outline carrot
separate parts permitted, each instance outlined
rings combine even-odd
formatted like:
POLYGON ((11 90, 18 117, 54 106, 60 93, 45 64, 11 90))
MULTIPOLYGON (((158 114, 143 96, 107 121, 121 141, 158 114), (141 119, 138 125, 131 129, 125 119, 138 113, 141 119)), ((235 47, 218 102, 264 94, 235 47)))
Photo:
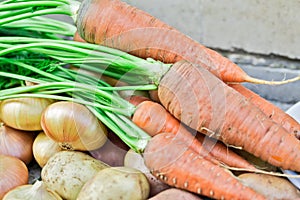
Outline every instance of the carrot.
POLYGON ((214 76, 205 69, 185 61, 179 61, 173 65, 170 69, 162 78, 158 87, 158 94, 162 105, 176 118, 190 127, 200 132, 220 140, 229 145, 241 148, 275 166, 293 170, 300 171, 300 162, 296 162, 300 157, 300 144, 298 139, 272 120, 259 109, 238 92, 221 81, 214 76))
POLYGON ((81 37, 78 32, 77 30, 74 34, 73 39, 75 41, 86 43, 86 41, 82 38, 81 37))
POLYGON ((172 133, 182 140, 189 144, 192 149, 204 157, 209 159, 211 157, 215 158, 211 161, 215 161, 214 159, 231 167, 236 167, 246 169, 255 170, 256 168, 241 157, 226 147, 226 146, 219 142, 214 141, 210 138, 206 137, 200 133, 195 133, 193 134, 190 132, 162 106, 159 104, 148 100, 144 97, 134 96, 128 101, 133 104, 138 106, 132 118, 132 121, 150 135, 153 136, 164 132, 168 132, 172 133))
POLYGON ((156 18, 143 11, 118 0, 84 0, 79 8, 76 26, 79 34, 86 42, 99 44, 115 48, 130 53, 139 57, 146 58, 150 57, 156 60, 159 60, 165 63, 173 63, 183 59, 187 60, 193 63, 199 64, 221 79, 226 82, 246 82, 270 84, 281 84, 300 79, 300 76, 294 79, 275 82, 256 79, 249 76, 239 67, 228 59, 216 52, 204 46, 170 26, 156 18))
POLYGON ((269 118, 282 125, 288 132, 293 133, 299 140, 300 138, 300 125, 296 120, 286 113, 281 109, 262 97, 257 94, 254 92, 239 84, 229 84, 230 88, 231 87, 240 93, 244 96, 252 103, 262 110, 269 118))
POLYGON ((145 161, 145 165, 149 168, 151 173, 162 181, 174 187, 210 197, 216 199, 231 199, 229 200, 240 199, 246 200, 249 199, 266 199, 262 195, 255 192, 255 191, 244 185, 227 170, 207 160, 190 148, 172 133, 163 133, 155 136, 148 142, 143 155, 145 161))
MULTIPOLYGON (((289 132, 293 134, 299 139, 300 139, 300 125, 296 120, 286 113, 281 109, 259 95, 240 84, 229 84, 230 88, 231 87, 247 98, 248 100, 259 108, 271 119, 280 124, 289 132)), ((157 90, 153 90, 149 91, 151 99, 158 101, 158 95, 157 90)))

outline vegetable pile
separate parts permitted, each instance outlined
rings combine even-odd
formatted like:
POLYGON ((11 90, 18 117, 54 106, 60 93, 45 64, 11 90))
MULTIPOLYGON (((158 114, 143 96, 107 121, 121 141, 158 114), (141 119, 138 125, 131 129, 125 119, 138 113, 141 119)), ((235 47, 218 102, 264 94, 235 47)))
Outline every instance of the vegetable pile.
POLYGON ((250 77, 239 67, 220 54, 200 44, 150 15, 119 0, 85 0, 80 3, 74 0, 5 0, 0 3, 0 167, 0 199, 64 199, 68 200, 101 199, 178 199, 182 198, 197 199, 255 199, 300 198, 299 192, 279 169, 300 171, 300 124, 282 110, 243 86, 242 81, 254 84, 284 84, 300 80, 300 76, 285 81, 267 81, 250 77), (28 165, 34 162, 41 168, 40 179, 28 184, 28 165), (51 16, 58 15, 74 20, 75 24, 66 22, 51 16), (247 154, 255 158, 248 160, 247 154))

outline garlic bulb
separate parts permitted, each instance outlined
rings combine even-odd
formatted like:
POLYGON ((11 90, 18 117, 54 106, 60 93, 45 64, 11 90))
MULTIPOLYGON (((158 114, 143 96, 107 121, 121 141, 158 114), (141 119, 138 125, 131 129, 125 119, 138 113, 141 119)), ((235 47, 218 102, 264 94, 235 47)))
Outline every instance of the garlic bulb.
POLYGON ((33 132, 21 131, 23 130, 17 130, 5 125, 0 123, 0 154, 13 156, 18 158, 24 162, 25 164, 29 164, 33 157, 32 147, 34 139, 35 136, 33 132))
POLYGON ((36 98, 15 98, 13 99, 7 99, 1 102, 0 107, 0 114, 3 122, 7 125, 13 128, 21 130, 33 131, 42 130, 40 123, 41 116, 44 109, 54 101, 50 99, 36 98))
POLYGON ((33 155, 36 161, 40 167, 44 167, 44 166, 47 162, 51 156, 52 156, 56 153, 62 151, 58 143, 49 138, 48 136, 43 133, 45 132, 42 132, 38 134, 33 143, 32 150, 33 148, 33 155))
POLYGON ((64 101, 54 103, 47 107, 41 118, 41 124, 44 131, 46 135, 58 143, 63 149, 70 150, 83 150, 81 151, 93 150, 103 146, 107 139, 107 130, 105 126, 92 114, 88 108, 83 105, 76 103, 64 101))
POLYGON ((27 166, 19 159, 15 157, 3 155, 0 154, 0 199, 2 199, 5 194, 12 189, 18 186, 23 185, 28 183, 28 180, 29 174, 27 166))
POLYGON ((58 194, 46 187, 46 185, 41 181, 36 181, 33 185, 29 184, 19 186, 11 190, 4 196, 2 200, 62 200, 62 199, 58 194))
POLYGON ((47 186, 50 189, 54 191, 60 195, 64 199, 71 200, 75 200, 83 185, 89 180, 98 172, 103 169, 110 167, 102 162, 84 153, 76 151, 62 151, 57 153, 50 158, 47 163, 42 169, 41 176, 43 181, 47 186))

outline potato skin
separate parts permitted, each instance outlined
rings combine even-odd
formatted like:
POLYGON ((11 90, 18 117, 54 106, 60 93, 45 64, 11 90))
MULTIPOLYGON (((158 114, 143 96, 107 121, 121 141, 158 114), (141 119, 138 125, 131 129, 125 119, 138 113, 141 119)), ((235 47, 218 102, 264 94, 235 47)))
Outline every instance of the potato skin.
POLYGON ((105 169, 98 172, 96 176, 95 176, 84 185, 77 198, 77 200, 123 200, 146 200, 149 195, 150 187, 146 177, 142 172, 133 168, 123 167, 113 167, 105 169))
POLYGON ((265 196, 268 197, 268 200, 282 200, 299 199, 300 197, 300 192, 294 186, 294 185, 284 178, 263 174, 245 173, 238 176, 241 181, 246 185, 252 188, 259 193, 260 193, 265 196))
POLYGON ((165 190, 159 193, 151 198, 147 199, 150 200, 200 200, 202 199, 198 196, 189 192, 179 189, 175 188, 172 188, 165 190))
POLYGON ((137 153, 132 150, 129 150, 126 154, 124 160, 124 166, 129 167, 131 167, 139 170, 145 174, 147 178, 150 185, 150 192, 149 196, 151 197, 171 187, 169 186, 158 179, 153 175, 151 174, 149 169, 145 166, 143 157, 142 156, 142 155, 137 153))
POLYGON ((75 200, 77 196, 84 184, 100 171, 110 166, 90 156, 85 153, 76 151, 62 151, 53 155, 42 169, 41 175, 42 179, 47 186, 49 188, 59 194, 63 199, 70 200, 75 200))

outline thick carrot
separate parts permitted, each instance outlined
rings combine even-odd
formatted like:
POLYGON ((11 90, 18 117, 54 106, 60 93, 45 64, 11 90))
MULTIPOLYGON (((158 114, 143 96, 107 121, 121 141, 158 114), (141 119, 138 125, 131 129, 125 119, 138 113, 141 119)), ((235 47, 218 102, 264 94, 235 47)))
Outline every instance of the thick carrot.
POLYGON ((219 160, 218 161, 232 167, 255 170, 256 168, 241 157, 229 149, 221 143, 213 140, 207 137, 203 134, 195 132, 193 134, 190 132, 162 106, 159 104, 148 100, 144 97, 134 96, 129 101, 135 105, 138 105, 136 110, 133 115, 132 120, 135 124, 152 136, 165 132, 173 133, 177 137, 189 144, 192 149, 204 157, 208 159, 212 157, 215 158, 211 161, 219 160))
POLYGON ((300 143, 298 139, 288 132, 281 126, 272 120, 259 109, 238 92, 221 81, 214 76, 205 69, 185 61, 179 61, 173 65, 161 80, 158 89, 159 98, 163 106, 176 118, 190 127, 198 131, 216 138, 222 141, 226 144, 242 148, 252 154, 276 166, 297 171, 300 171, 300 143))
POLYGON ((77 30, 74 34, 73 39, 74 41, 83 42, 85 43, 86 42, 79 34, 77 30))
MULTIPOLYGON (((229 84, 229 85, 240 93, 247 98, 254 104, 258 107, 267 115, 276 122, 282 125, 285 129, 291 133, 293 133, 299 140, 300 138, 300 124, 290 116, 287 114, 282 110, 271 103, 257 94, 243 86, 239 84, 229 84)), ((158 93, 157 95, 157 90, 151 90, 149 92, 151 99, 157 102, 159 102, 158 93)), ((77 31, 74 37, 76 41, 84 41, 79 35, 77 31)))
POLYGON ((300 136, 300 125, 296 120, 286 113, 281 109, 265 99, 254 92, 239 84, 230 84, 229 86, 233 88, 244 96, 251 102, 263 111, 269 118, 282 125, 288 132, 293 133, 299 140, 300 136))
POLYGON ((153 137, 148 143, 143 154, 146 166, 150 169, 151 173, 162 181, 172 186, 216 199, 228 199, 232 200, 237 199, 250 200, 266 199, 262 195, 257 193, 244 185, 227 170, 207 160, 190 148, 172 133, 162 133, 153 137))
MULTIPOLYGON (((119 0, 84 0, 79 8, 76 26, 80 36, 87 42, 99 44, 119 49, 123 51, 128 52, 139 57, 146 58, 150 57, 154 59, 159 60, 165 63, 172 63, 184 59, 196 64, 200 64, 225 82, 250 82, 257 83, 280 84, 289 82, 289 80, 279 82, 259 80, 249 76, 239 67, 228 59, 224 57, 220 54, 200 44, 191 38, 156 18, 141 10, 127 4, 119 0)), ((294 79, 299 80, 300 76, 294 79)))

